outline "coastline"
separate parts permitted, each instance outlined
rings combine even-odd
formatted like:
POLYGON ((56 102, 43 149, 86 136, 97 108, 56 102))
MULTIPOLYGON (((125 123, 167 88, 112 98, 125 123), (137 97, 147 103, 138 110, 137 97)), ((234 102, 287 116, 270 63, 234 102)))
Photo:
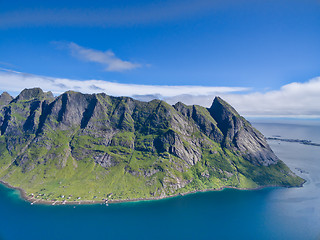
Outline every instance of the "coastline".
POLYGON ((318 146, 319 148, 320 144, 319 143, 315 143, 309 140, 301 139, 303 140, 299 139, 290 139, 275 137, 268 137, 267 140, 283 141, 284 142, 296 143, 305 144, 303 145, 318 146))
MULTIPOLYGON (((223 191, 224 189, 245 190, 260 190, 265 188, 278 187, 291 188, 290 186, 272 185, 266 185, 264 186, 260 186, 253 188, 242 188, 227 186, 222 187, 218 188, 208 189, 196 190, 183 193, 179 193, 167 196, 160 197, 140 198, 128 199, 124 199, 108 200, 107 204, 118 203, 132 202, 149 201, 166 199, 175 197, 188 195, 202 192, 206 192, 223 191)), ((35 204, 40 205, 74 205, 72 206, 81 205, 102 204, 106 204, 106 202, 102 200, 96 201, 98 200, 92 200, 70 201, 48 201, 29 197, 26 193, 22 188, 12 186, 8 183, 0 179, 0 183, 7 187, 11 189, 18 190, 21 198, 25 201, 30 203, 31 205, 35 204)), ((299 186, 294 187, 302 187, 306 180, 299 186)))

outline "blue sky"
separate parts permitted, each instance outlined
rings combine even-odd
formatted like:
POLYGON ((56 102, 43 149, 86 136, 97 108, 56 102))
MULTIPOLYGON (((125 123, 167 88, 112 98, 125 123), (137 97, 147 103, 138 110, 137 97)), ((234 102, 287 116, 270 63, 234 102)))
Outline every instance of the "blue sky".
MULTIPOLYGON (((229 95, 237 90, 243 99, 245 94, 268 94, 273 91, 282 91, 283 86, 295 83, 303 85, 320 75, 320 2, 315 0, 266 1, 242 0, 215 0, 127 1, 120 0, 100 1, 15 1, 0 1, 0 67, 9 71, 2 70, 2 76, 27 74, 55 79, 77 80, 78 86, 83 81, 98 80, 120 84, 185 86, 200 86, 193 95, 211 98, 212 94, 217 92, 236 102, 229 95), (217 87, 236 88, 227 90, 215 91, 217 87), (211 95, 204 89, 212 87, 211 95)), ((165 95, 165 90, 147 91, 130 94, 133 95, 165 95)), ((320 114, 315 106, 309 112, 300 114, 320 114)), ((33 87, 34 82, 30 80, 30 86, 27 82, 20 87, 33 87)), ((177 95, 190 95, 190 91, 182 92, 177 91, 177 95)), ((14 93, 17 89, 0 89, 14 93)), ((318 84, 317 79, 310 82, 318 84)), ((79 89, 86 91, 80 85, 79 89)), ((114 93, 121 95, 121 91, 114 93)))

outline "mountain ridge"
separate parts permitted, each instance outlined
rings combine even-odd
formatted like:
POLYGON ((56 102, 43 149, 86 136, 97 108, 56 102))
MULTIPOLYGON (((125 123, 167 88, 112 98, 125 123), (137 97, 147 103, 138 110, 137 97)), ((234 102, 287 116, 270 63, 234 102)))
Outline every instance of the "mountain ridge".
POLYGON ((112 97, 103 93, 95 94, 84 94, 72 91, 68 91, 56 97, 50 92, 46 93, 39 88, 25 89, 13 100, 3 93, 0 99, 0 123, 1 130, 0 143, 0 180, 25 190, 27 195, 33 193, 48 201, 53 199, 68 200, 64 196, 68 196, 69 200, 75 200, 75 196, 88 200, 105 199, 108 194, 112 193, 112 200, 157 197, 165 197, 181 193, 226 187, 251 188, 270 185, 287 186, 300 186, 304 181, 295 175, 272 151, 263 135, 251 126, 249 122, 239 115, 235 109, 219 97, 215 98, 210 108, 205 108, 197 105, 189 106, 179 102, 172 106, 161 100, 153 100, 149 102, 141 102, 128 97, 112 97), (82 184, 92 190, 86 191, 81 188, 82 184))

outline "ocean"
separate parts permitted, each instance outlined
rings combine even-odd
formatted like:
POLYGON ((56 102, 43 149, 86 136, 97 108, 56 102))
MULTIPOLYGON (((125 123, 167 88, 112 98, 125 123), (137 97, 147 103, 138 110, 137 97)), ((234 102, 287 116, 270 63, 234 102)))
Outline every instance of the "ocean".
MULTIPOLYGON (((103 205, 78 205, 72 206, 62 205, 58 206, 32 205, 21 198, 18 191, 0 185, 0 239, 163 239, 289 239, 320 239, 320 147, 305 145, 299 143, 270 140, 269 144, 277 155, 281 159, 297 174, 308 181, 300 188, 268 188, 257 190, 240 190, 226 189, 221 191, 198 193, 161 200, 126 203, 103 205)), ((283 138, 306 139, 320 144, 320 122, 316 121, 288 120, 263 120, 251 119, 252 124, 267 137, 279 136, 283 138)))

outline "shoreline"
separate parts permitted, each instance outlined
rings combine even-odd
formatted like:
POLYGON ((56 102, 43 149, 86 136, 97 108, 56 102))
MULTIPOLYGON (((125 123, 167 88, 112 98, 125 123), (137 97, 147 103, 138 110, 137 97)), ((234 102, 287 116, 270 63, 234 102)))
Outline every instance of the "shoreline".
MULTIPOLYGON (((12 186, 8 183, 0 179, 0 184, 2 184, 8 188, 18 190, 21 198, 25 201, 30 203, 32 206, 33 204, 40 205, 74 205, 72 206, 81 205, 104 204, 107 204, 132 202, 149 201, 166 199, 175 197, 188 195, 202 192, 206 192, 223 191, 224 189, 245 190, 260 190, 265 188, 278 187, 291 188, 290 186, 270 185, 260 186, 253 188, 240 188, 228 186, 220 187, 221 188, 208 189, 196 190, 183 193, 179 193, 167 196, 161 197, 140 198, 128 199, 124 199, 110 200, 106 203, 106 201, 100 200, 99 201, 95 200, 70 201, 50 201, 39 199, 29 197, 26 193, 22 188, 12 186)), ((302 187, 306 181, 305 181, 299 186, 294 187, 302 187)))

